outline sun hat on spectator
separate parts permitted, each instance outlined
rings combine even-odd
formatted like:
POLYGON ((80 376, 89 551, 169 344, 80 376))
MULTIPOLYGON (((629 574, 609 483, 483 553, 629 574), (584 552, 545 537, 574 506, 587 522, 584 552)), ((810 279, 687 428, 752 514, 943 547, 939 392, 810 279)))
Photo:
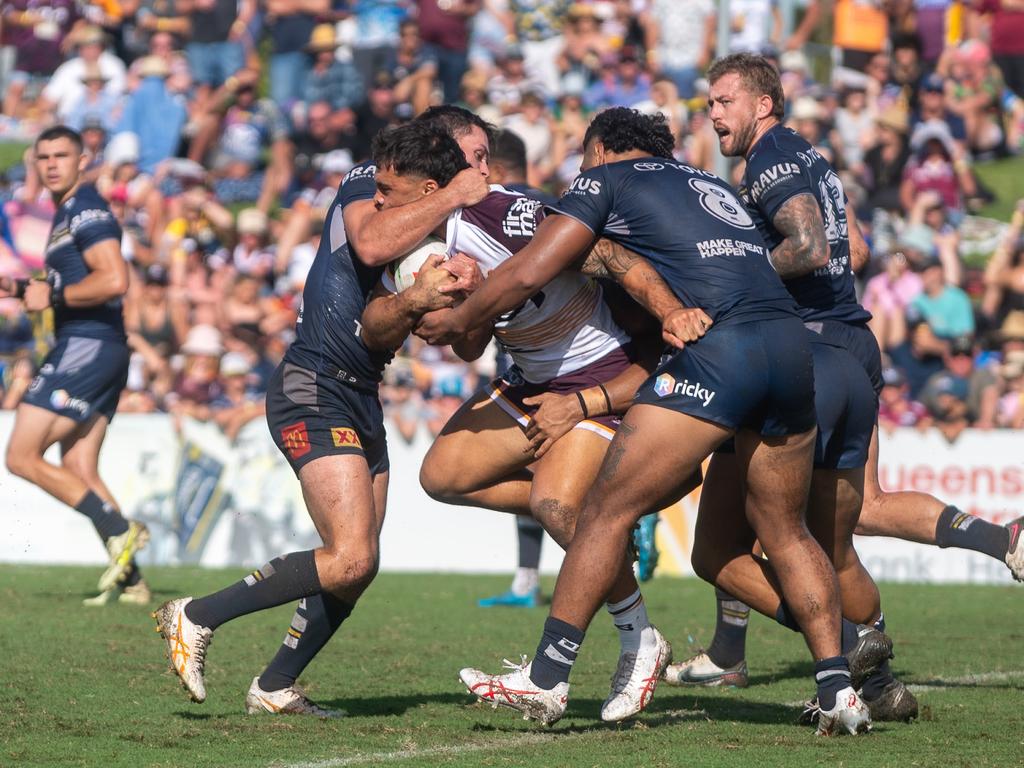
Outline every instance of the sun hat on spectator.
POLYGON ((268 222, 267 215, 262 211, 257 208, 247 208, 240 211, 237 218, 236 229, 240 235, 250 234, 262 236, 266 234, 268 227, 268 222))
POLYGON ((309 42, 306 46, 306 50, 312 53, 335 49, 344 44, 337 38, 334 25, 327 23, 323 23, 315 26, 311 34, 309 42))
POLYGON ((106 128, 102 120, 103 119, 96 115, 90 115, 84 118, 81 129, 81 134, 92 130, 96 130, 106 133, 106 128))
POLYGON ((188 355, 219 357, 224 351, 221 334, 219 330, 213 326, 201 324, 190 329, 181 348, 182 352, 188 355))
POLYGON ((144 280, 146 285, 156 285, 167 286, 169 283, 169 274, 167 269, 161 264, 155 263, 148 266, 145 271, 144 280))
POLYGON ((944 120, 933 119, 921 123, 915 127, 910 140, 911 149, 917 152, 923 151, 932 140, 940 142, 950 157, 955 156, 955 147, 953 138, 948 125, 944 120))
POLYGON ((892 105, 884 110, 876 117, 875 122, 880 126, 885 127, 902 134, 906 134, 909 130, 909 116, 907 110, 898 105, 892 105))
POLYGON ((83 83, 96 82, 106 82, 110 80, 102 71, 98 64, 94 63, 90 63, 85 66, 85 68, 80 78, 83 83))
POLYGON ((783 53, 779 60, 780 70, 783 72, 794 72, 807 73, 809 70, 809 63, 805 54, 799 50, 788 50, 783 53))
POLYGON ((168 77, 170 73, 169 67, 166 61, 160 56, 151 55, 143 58, 140 62, 138 68, 138 76, 143 79, 151 77, 164 78, 168 77))
POLYGON ((818 120, 822 119, 822 108, 820 103, 814 98, 807 96, 801 96, 795 102, 790 116, 795 120, 818 120))
POLYGON ((345 174, 354 167, 354 161, 351 152, 347 149, 335 149, 322 156, 319 161, 319 167, 322 172, 326 174, 345 174))
POLYGON ((114 135, 110 140, 104 152, 104 159, 110 166, 116 168, 122 165, 138 163, 140 156, 140 144, 138 135, 127 130, 114 135))
POLYGON ((221 358, 220 369, 221 377, 242 376, 246 375, 252 370, 248 360, 243 354, 236 352, 229 352, 221 358))
POLYGON ((1000 327, 997 333, 998 337, 1001 342, 1018 340, 1019 341, 1024 341, 1024 310, 1012 310, 1007 315, 1000 327))

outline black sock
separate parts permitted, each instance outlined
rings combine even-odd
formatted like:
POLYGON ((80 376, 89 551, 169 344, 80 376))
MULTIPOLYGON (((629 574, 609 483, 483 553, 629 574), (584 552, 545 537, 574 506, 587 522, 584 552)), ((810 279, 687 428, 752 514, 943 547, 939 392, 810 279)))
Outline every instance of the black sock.
POLYGON ((857 643, 859 638, 858 625, 844 618, 841 624, 841 653, 846 654, 853 650, 857 643))
POLYGON ((128 529, 128 522, 117 509, 103 501, 99 496, 92 491, 88 491, 84 497, 73 508, 89 518, 104 543, 111 537, 125 533, 128 529))
MULTIPOLYGON (((865 679, 861 689, 863 698, 867 701, 873 701, 881 695, 887 685, 894 681, 890 665, 889 660, 885 660, 879 667, 877 671, 873 673, 865 679)), ((879 631, 885 633, 885 624, 884 613, 872 626, 879 631)))
POLYGON ((750 610, 749 606, 735 599, 725 591, 715 588, 717 608, 715 634, 707 654, 714 664, 723 668, 733 667, 745 658, 745 642, 750 610))
POLYGON ((133 558, 129 564, 128 570, 122 585, 126 587, 137 585, 142 579, 141 572, 138 567, 136 562, 133 558))
POLYGON ((307 550, 288 554, 274 559, 242 580, 218 592, 191 601, 185 608, 185 613, 190 620, 204 627, 215 629, 222 624, 235 618, 313 595, 321 591, 313 550, 307 550))
POLYGON ((795 618, 789 610, 785 602, 781 602, 779 607, 776 612, 775 619, 781 625, 797 632, 801 632, 800 627, 795 618))
POLYGON ((523 568, 538 569, 540 560, 544 529, 537 521, 530 517, 518 516, 517 521, 518 555, 518 567, 523 568))
POLYGON ((572 666, 577 656, 585 635, 584 631, 557 619, 550 617, 545 622, 543 635, 532 663, 530 677, 533 683, 546 690, 550 690, 560 683, 568 681, 572 666))
POLYGON ((269 692, 280 690, 291 686, 316 655, 327 643, 346 618, 351 614, 353 607, 329 593, 321 592, 300 601, 283 642, 277 653, 259 679, 259 685, 262 690, 269 692))
POLYGON ((827 711, 835 707, 837 693, 843 689, 850 686, 850 673, 847 659, 843 656, 836 656, 815 662, 814 669, 818 689, 817 690, 818 702, 821 709, 827 711))
POLYGON ((996 525, 959 510, 954 506, 947 506, 940 515, 936 527, 936 543, 941 548, 955 547, 979 552, 1001 561, 1005 561, 1009 546, 1009 531, 1005 527, 996 525))

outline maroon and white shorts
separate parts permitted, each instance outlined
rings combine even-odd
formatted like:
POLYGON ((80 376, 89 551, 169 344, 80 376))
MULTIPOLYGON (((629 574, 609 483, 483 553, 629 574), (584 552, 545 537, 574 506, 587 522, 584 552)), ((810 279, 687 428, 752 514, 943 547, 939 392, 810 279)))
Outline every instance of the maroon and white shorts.
MULTIPOLYGON (((536 407, 526 405, 522 400, 547 393, 566 395, 606 383, 624 371, 634 360, 634 353, 630 346, 618 348, 602 358, 580 369, 541 383, 530 383, 525 380, 514 365, 503 377, 495 380, 486 387, 487 395, 523 428, 527 428, 536 407)), ((619 415, 601 415, 580 422, 573 428, 591 431, 611 440, 621 422, 619 415)))

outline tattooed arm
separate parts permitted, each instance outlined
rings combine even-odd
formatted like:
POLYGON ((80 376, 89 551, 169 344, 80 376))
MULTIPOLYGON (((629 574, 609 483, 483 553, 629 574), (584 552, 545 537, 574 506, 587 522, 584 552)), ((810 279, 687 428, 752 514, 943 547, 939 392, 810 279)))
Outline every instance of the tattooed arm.
POLYGON ((820 209, 815 198, 810 193, 801 193, 792 197, 781 206, 772 220, 772 224, 784 238, 771 253, 770 260, 777 273, 785 280, 802 276, 827 265, 829 258, 829 246, 820 209))
POLYGON ((666 342, 678 348, 703 336, 713 321, 700 308, 685 308, 671 289, 647 260, 638 254, 611 240, 603 238, 596 242, 580 264, 580 272, 596 277, 607 277, 615 280, 639 303, 662 324, 663 337, 666 342))

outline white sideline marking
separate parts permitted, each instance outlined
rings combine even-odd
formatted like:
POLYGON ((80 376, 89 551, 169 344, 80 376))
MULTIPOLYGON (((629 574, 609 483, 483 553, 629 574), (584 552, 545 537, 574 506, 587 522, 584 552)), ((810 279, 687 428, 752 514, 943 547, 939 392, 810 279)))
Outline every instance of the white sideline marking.
MULTIPOLYGON (((944 691, 956 686, 961 686, 989 682, 1007 681, 1014 679, 1024 678, 1024 670, 1009 670, 1011 671, 974 673, 953 677, 936 677, 925 683, 919 683, 907 685, 908 690, 915 693, 944 691)), ((802 707, 806 701, 794 701, 787 704, 789 706, 802 707)))
MULTIPOLYGON (((363 753, 342 757, 296 763, 287 763, 277 762, 271 763, 269 768, 342 768, 367 764, 375 764, 444 756, 457 756, 494 749, 505 750, 557 741, 561 743, 568 739, 576 739, 589 733, 613 733, 613 730, 596 730, 583 733, 560 734, 556 733, 523 733, 517 736, 480 742, 472 742, 460 745, 413 748, 381 752, 363 753)), ((685 718, 704 714, 703 710, 674 710, 666 712, 653 712, 663 717, 685 718)), ((635 724, 642 727, 643 721, 639 720, 635 724)))

